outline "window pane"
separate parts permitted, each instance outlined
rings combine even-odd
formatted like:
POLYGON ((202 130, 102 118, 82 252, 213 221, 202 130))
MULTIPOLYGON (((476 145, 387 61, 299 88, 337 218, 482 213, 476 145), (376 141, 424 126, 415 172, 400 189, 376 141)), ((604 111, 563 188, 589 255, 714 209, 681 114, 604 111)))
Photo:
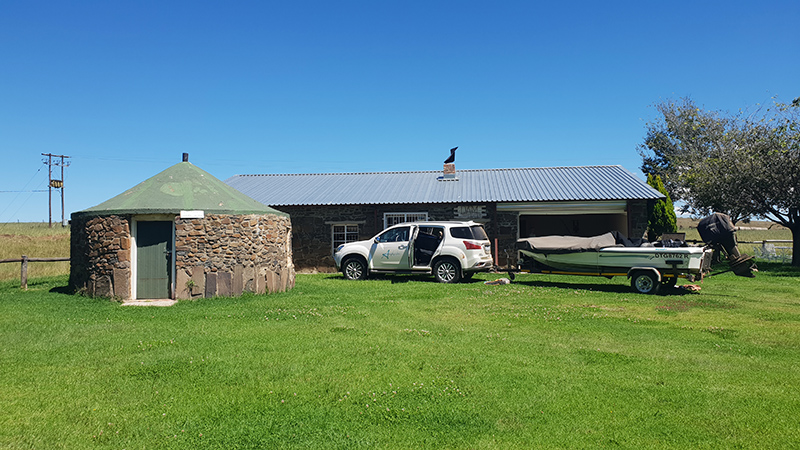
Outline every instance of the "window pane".
POLYGON ((381 242, 407 242, 409 239, 409 235, 410 227, 400 227, 385 231, 377 238, 381 242))
POLYGON ((428 213, 384 213, 384 223, 386 228, 402 223, 409 222, 424 221, 428 220, 428 213))
POLYGON ((451 236, 455 238, 466 239, 471 239, 471 234, 468 227, 451 227, 450 232, 451 236))
POLYGON ((477 225, 470 227, 454 227, 450 229, 451 236, 455 238, 466 239, 484 240, 488 240, 488 236, 486 235, 485 231, 481 225, 477 225))
POLYGON ((473 239, 480 240, 489 240, 489 239, 484 229, 481 225, 475 225, 471 227, 471 231, 473 236, 473 239))
POLYGON ((334 250, 340 245, 359 240, 358 225, 350 224, 341 224, 337 225, 332 225, 332 241, 334 250))

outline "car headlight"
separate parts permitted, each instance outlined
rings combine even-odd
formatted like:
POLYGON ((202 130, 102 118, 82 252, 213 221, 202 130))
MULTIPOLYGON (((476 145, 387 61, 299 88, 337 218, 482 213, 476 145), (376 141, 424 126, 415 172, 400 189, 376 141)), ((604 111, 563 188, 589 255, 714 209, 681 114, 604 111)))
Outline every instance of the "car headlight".
POLYGON ((344 244, 342 244, 335 249, 335 253, 340 251, 344 246, 344 244))

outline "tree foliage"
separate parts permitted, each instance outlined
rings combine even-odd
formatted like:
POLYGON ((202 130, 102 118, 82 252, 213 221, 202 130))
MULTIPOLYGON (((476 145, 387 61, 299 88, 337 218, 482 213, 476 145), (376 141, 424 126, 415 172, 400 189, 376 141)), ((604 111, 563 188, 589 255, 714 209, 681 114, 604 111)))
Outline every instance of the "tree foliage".
POLYGON ((647 183, 652 187, 666 196, 664 200, 658 200, 655 204, 648 220, 648 229, 647 233, 649 241, 654 241, 660 236, 665 233, 673 233, 677 231, 677 219, 672 200, 664 185, 660 176, 652 174, 647 174, 647 183))
POLYGON ((655 123, 648 124, 646 137, 638 149, 643 159, 642 169, 645 173, 659 175, 664 179, 666 188, 674 200, 682 200, 684 210, 698 216, 717 211, 728 214, 734 222, 750 217, 762 217, 792 229, 794 242, 793 265, 800 265, 800 159, 800 101, 790 105, 776 101, 770 108, 761 108, 750 114, 741 111, 733 115, 699 109, 690 98, 677 101, 666 101, 655 105, 661 115, 655 123))

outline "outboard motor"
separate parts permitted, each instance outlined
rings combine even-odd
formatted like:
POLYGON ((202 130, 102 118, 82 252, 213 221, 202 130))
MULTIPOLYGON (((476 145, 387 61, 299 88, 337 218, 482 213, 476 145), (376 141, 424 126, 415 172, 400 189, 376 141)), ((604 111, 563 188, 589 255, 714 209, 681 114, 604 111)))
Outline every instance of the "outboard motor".
POLYGON ((719 213, 715 213, 700 221, 697 228, 701 238, 705 243, 716 250, 724 253, 733 272, 738 276, 753 277, 755 276, 753 272, 757 272, 757 268, 752 262, 753 257, 745 254, 739 254, 735 233, 735 228, 729 216, 719 213))

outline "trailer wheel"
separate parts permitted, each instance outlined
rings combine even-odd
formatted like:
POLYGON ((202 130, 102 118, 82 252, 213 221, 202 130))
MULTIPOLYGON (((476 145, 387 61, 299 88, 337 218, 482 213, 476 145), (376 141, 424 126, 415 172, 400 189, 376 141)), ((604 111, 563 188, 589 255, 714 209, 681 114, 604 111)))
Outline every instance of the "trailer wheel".
POLYGON ((657 277, 654 273, 646 271, 638 271, 633 274, 631 280, 631 285, 638 293, 647 294, 656 294, 660 288, 660 284, 657 277))
POLYGON ((664 278, 662 276, 662 281, 661 283, 663 288, 673 288, 675 287, 677 283, 678 277, 674 277, 664 278))

